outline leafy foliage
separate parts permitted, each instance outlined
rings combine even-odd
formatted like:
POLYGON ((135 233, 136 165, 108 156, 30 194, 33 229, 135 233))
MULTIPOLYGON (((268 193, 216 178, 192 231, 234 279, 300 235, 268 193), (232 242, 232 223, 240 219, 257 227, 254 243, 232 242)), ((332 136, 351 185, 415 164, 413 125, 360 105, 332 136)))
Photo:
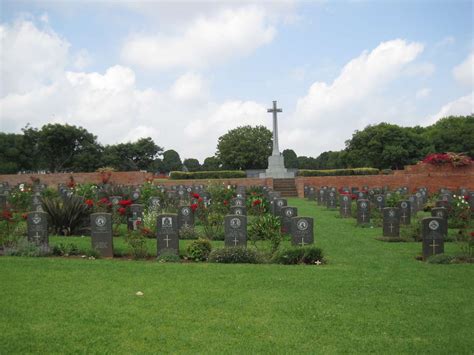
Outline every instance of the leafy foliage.
POLYGON ((212 249, 212 247, 211 242, 207 239, 199 238, 188 245, 187 249, 187 253, 190 258, 196 261, 205 261, 207 260, 212 249))
POLYGON ((190 172, 172 171, 170 174, 170 178, 179 180, 192 179, 213 179, 236 178, 245 178, 247 174, 243 171, 225 171, 210 171, 190 172))
POLYGON ((270 242, 272 255, 280 246, 282 240, 281 229, 281 224, 280 219, 276 217, 269 214, 265 214, 260 216, 259 216, 251 221, 249 227, 249 238, 255 245, 257 240, 266 240, 270 242))
POLYGON ((61 235, 68 235, 79 234, 85 230, 89 223, 89 207, 84 202, 83 198, 76 196, 72 196, 64 199, 56 198, 42 198, 42 206, 44 210, 49 216, 49 225, 54 233, 61 235))
POLYGON ((241 247, 223 247, 225 248, 214 249, 209 255, 209 262, 218 263, 240 263, 257 264, 263 262, 262 256, 254 249, 247 248, 241 247))
POLYGON ((343 169, 321 170, 298 170, 298 176, 337 176, 360 175, 375 175, 379 174, 379 170, 374 168, 354 168, 350 169, 343 169))
POLYGON ((287 265, 304 264, 309 264, 324 263, 324 259, 322 249, 314 246, 308 246, 304 247, 293 247, 284 249, 276 253, 272 260, 275 263, 283 264, 287 265))

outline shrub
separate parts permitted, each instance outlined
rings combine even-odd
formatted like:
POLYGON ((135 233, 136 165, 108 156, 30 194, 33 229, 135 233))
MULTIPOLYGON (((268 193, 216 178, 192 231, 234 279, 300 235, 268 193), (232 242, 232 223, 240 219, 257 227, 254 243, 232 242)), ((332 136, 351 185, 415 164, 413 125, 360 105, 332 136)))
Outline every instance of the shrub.
POLYGON ((60 243, 56 245, 55 244, 52 250, 52 254, 57 256, 61 256, 78 255, 81 253, 77 245, 73 243, 60 243))
POLYGON ((263 262, 262 258, 255 249, 250 249, 243 247, 225 247, 211 251, 208 258, 209 262, 218 263, 246 263, 255 264, 263 262))
POLYGON ((65 235, 79 234, 86 229, 89 223, 89 208, 81 197, 73 196, 65 199, 55 198, 42 198, 42 205, 44 210, 49 216, 50 226, 56 234, 65 235))
POLYGON ((379 169, 373 168, 353 168, 351 169, 340 169, 318 170, 299 170, 297 174, 299 176, 337 176, 360 175, 379 175, 379 169))
POLYGON ((45 250, 34 243, 30 243, 26 237, 21 237, 23 238, 18 239, 16 243, 5 250, 5 254, 8 256, 21 256, 34 257, 45 256, 49 255, 49 251, 45 250))
POLYGON ((249 231, 249 238, 255 246, 257 240, 268 240, 271 245, 271 253, 273 254, 279 247, 281 243, 282 239, 281 228, 281 224, 280 219, 272 215, 266 214, 257 217, 250 222, 249 231))
POLYGON ((429 155, 421 161, 424 163, 438 166, 446 164, 450 164, 454 167, 460 167, 469 165, 472 163, 472 159, 464 154, 460 153, 446 152, 448 153, 434 153, 429 155))
POLYGON ((433 255, 428 258, 427 261, 428 263, 435 264, 450 264, 454 262, 455 261, 455 257, 450 255, 442 254, 436 254, 438 255, 433 255))
POLYGON ((314 246, 307 246, 305 247, 293 247, 284 249, 276 253, 272 260, 275 263, 288 265, 305 264, 315 264, 319 262, 324 263, 325 261, 323 255, 322 249, 314 246))
POLYGON ((190 226, 183 226, 179 231, 179 237, 180 239, 184 239, 191 240, 189 239, 195 240, 193 239, 198 239, 198 233, 196 229, 194 227, 190 226))
POLYGON ((157 257, 157 261, 161 263, 174 262, 178 262, 180 261, 180 257, 177 255, 173 253, 164 253, 157 257))
POLYGON ((132 256, 135 260, 142 259, 146 258, 147 254, 147 250, 146 239, 144 235, 139 231, 135 231, 130 233, 126 236, 126 242, 128 245, 132 256))
POLYGON ((208 171, 190 172, 186 172, 174 171, 170 172, 170 178, 179 180, 198 179, 214 179, 237 178, 246 178, 246 171, 234 170, 236 171, 208 171))
POLYGON ((208 239, 199 238, 188 245, 187 249, 187 253, 190 258, 196 261, 203 261, 207 260, 212 249, 212 245, 208 239))

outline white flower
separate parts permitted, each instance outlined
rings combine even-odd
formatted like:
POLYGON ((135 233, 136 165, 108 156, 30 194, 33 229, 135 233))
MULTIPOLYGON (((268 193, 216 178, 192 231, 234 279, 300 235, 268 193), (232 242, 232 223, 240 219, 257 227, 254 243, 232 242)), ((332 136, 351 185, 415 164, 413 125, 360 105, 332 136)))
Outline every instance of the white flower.
POLYGON ((137 294, 135 295, 139 296, 143 296, 145 294, 143 292, 139 291, 135 293, 137 294))

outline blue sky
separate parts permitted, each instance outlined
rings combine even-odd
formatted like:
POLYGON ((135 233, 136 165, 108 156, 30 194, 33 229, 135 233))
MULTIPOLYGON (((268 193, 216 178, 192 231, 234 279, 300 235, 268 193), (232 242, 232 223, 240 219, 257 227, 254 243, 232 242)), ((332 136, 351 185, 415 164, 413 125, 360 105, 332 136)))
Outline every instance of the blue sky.
POLYGON ((218 137, 234 127, 247 124, 271 126, 271 116, 265 111, 275 99, 283 109, 280 121, 280 149, 291 148, 299 155, 318 156, 322 151, 342 149, 354 130, 383 121, 404 125, 427 125, 448 114, 468 114, 473 112, 473 6, 471 1, 375 1, 253 2, 63 1, 9 1, 1 0, 2 74, 0 96, 0 114, 2 131, 17 132, 28 123, 37 127, 50 122, 68 123, 82 126, 98 136, 99 141, 107 144, 133 140, 150 135, 158 145, 177 150, 183 158, 195 157, 201 160, 214 154, 218 137))

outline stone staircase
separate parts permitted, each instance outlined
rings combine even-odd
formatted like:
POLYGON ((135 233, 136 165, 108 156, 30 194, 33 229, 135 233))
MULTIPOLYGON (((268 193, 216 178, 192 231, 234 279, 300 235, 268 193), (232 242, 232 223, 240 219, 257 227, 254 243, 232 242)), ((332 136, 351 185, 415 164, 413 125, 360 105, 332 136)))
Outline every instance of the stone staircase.
POLYGON ((298 196, 294 178, 288 178, 286 179, 273 179, 273 190, 276 191, 280 192, 282 197, 296 197, 298 196))

